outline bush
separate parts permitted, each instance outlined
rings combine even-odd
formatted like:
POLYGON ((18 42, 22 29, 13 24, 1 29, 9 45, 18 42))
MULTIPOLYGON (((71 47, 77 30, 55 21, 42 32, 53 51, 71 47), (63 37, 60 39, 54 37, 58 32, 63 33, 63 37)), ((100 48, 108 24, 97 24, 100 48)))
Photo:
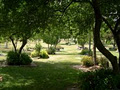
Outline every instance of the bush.
POLYGON ((116 48, 111 48, 110 46, 109 50, 112 51, 116 51, 118 49, 116 48))
MULTIPOLYGON (((85 48, 87 49, 83 49, 80 53, 82 55, 89 55, 89 49, 85 48)), ((90 49, 90 55, 91 57, 93 53, 90 49)))
POLYGON ((55 50, 56 52, 55 47, 51 47, 47 50, 48 54, 55 54, 55 50))
POLYGON ((49 56, 46 50, 41 50, 40 54, 40 58, 49 58, 49 56))
POLYGON ((94 63, 91 56, 85 56, 81 59, 82 65, 83 65, 87 67, 93 66, 94 64, 94 63))
POLYGON ((22 53, 20 59, 21 66, 22 65, 29 65, 32 61, 32 60, 26 53, 22 53))
POLYGON ((109 67, 109 63, 107 58, 103 57, 100 57, 99 60, 99 64, 101 67, 108 68, 109 67))
POLYGON ((39 56, 39 52, 38 52, 34 50, 35 51, 31 52, 31 57, 38 57, 39 56))
POLYGON ((27 65, 31 63, 32 61, 32 60, 27 54, 23 53, 22 53, 20 56, 17 52, 12 51, 8 52, 7 57, 7 61, 8 65, 27 65))
POLYGON ((19 65, 20 63, 20 59, 18 58, 19 56, 19 54, 13 51, 9 51, 7 54, 7 63, 10 65, 19 65))
POLYGON ((65 48, 59 45, 57 45, 56 48, 57 51, 60 51, 60 49, 64 49, 65 48))
POLYGON ((117 90, 118 87, 119 89, 120 80, 120 76, 117 75, 116 77, 112 72, 112 70, 104 69, 100 69, 102 70, 91 71, 93 72, 88 72, 80 73, 79 77, 79 81, 78 81, 80 88, 80 90, 117 90))
POLYGON ((42 47, 40 43, 37 43, 35 46, 35 51, 40 52, 42 48, 42 47))

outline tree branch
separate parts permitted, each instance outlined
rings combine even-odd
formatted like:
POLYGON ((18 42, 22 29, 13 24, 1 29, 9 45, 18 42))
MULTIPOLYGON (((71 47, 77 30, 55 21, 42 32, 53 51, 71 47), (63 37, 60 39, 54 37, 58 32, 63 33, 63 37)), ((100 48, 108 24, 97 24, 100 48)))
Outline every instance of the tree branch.
POLYGON ((117 30, 118 26, 120 23, 120 18, 119 18, 116 23, 114 29, 114 31, 119 32, 117 30))
POLYGON ((63 13, 64 14, 67 9, 73 2, 73 0, 64 8, 63 13))
POLYGON ((113 29, 107 20, 102 16, 102 20, 105 22, 112 32, 113 34, 114 32, 114 30, 113 29))

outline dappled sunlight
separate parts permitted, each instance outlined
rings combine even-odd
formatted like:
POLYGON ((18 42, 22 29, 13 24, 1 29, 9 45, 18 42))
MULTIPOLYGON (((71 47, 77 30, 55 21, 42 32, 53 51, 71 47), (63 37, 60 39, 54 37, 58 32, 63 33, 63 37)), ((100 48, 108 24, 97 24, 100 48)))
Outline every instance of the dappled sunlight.
POLYGON ((73 69, 70 65, 71 62, 65 62, 67 63, 60 62, 56 63, 48 62, 41 62, 35 61, 35 62, 37 65, 37 67, 8 67, 0 68, 1 76, 3 77, 3 81, 1 82, 0 83, 0 89, 4 89, 7 90, 9 89, 14 90, 18 89, 29 90, 27 89, 32 90, 62 90, 66 87, 70 85, 75 84, 77 83, 77 79, 80 72, 80 71, 73 69))
MULTIPOLYGON (((10 75, 9 73, 7 74, 1 74, 1 75, 3 78, 3 80, 0 84, 0 89, 4 89, 16 87, 28 86, 34 83, 35 82, 34 79, 30 78, 26 78, 19 74, 16 75, 16 78, 14 75, 10 75)), ((29 77, 29 76, 28 75, 28 77, 29 77)))

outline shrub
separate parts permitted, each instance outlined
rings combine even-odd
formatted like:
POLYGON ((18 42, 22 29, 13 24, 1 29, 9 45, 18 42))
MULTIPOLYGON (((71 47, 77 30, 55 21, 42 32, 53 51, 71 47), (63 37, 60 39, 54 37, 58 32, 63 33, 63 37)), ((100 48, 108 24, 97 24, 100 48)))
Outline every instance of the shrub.
POLYGON ((55 54, 55 50, 56 52, 55 47, 51 47, 47 50, 48 54, 55 54))
POLYGON ((107 58, 103 57, 99 57, 99 64, 100 66, 105 68, 109 67, 109 63, 107 58))
POLYGON ((79 77, 79 81, 78 81, 80 88, 80 90, 117 90, 118 86, 119 88, 120 76, 115 76, 112 72, 112 70, 106 69, 99 69, 101 70, 91 71, 93 72, 88 72, 80 73, 79 77))
POLYGON ((7 63, 10 65, 19 65, 20 63, 20 59, 18 58, 19 56, 19 54, 13 51, 9 51, 7 54, 7 63))
POLYGON ((112 51, 116 51, 118 49, 116 48, 111 48, 110 46, 109 50, 112 51))
POLYGON ((95 65, 94 64, 94 63, 91 56, 85 56, 81 59, 82 65, 83 65, 87 67, 95 65))
POLYGON ((59 45, 57 45, 56 48, 57 51, 60 51, 60 49, 64 49, 65 48, 59 45))
POLYGON ((42 47, 40 43, 37 43, 35 46, 35 51, 40 52, 42 48, 42 47))
POLYGON ((39 56, 39 52, 38 52, 34 50, 35 51, 31 52, 31 57, 38 57, 39 56))
POLYGON ((46 50, 42 49, 44 50, 41 50, 40 54, 40 58, 49 58, 49 56, 46 50))
MULTIPOLYGON (((82 55, 89 55, 89 49, 85 48, 87 49, 83 49, 80 53, 82 55)), ((93 53, 90 49, 90 55, 91 57, 93 53)))
POLYGON ((22 53, 20 59, 21 66, 22 65, 29 65, 32 61, 32 60, 26 53, 22 53))
POLYGON ((12 51, 8 52, 7 57, 7 61, 8 65, 27 65, 31 63, 32 61, 32 60, 27 54, 23 53, 22 53, 20 56, 17 52, 12 51))

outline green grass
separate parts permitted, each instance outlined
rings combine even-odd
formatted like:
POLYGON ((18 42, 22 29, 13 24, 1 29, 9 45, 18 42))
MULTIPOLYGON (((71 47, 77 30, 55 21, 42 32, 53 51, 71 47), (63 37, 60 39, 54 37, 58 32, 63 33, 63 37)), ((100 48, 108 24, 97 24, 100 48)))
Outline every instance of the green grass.
MULTIPOLYGON (((50 58, 48 59, 43 59, 33 58, 34 63, 38 64, 37 65, 37 67, 31 67, 27 66, 23 67, 15 66, 4 67, 0 67, 0 76, 4 77, 2 82, 0 82, 0 90, 67 90, 67 88, 73 86, 77 84, 79 74, 82 73, 82 72, 72 68, 72 65, 80 65, 80 62, 82 55, 79 55, 80 51, 81 50, 77 50, 77 45, 69 45, 71 46, 65 45, 60 45, 65 48, 63 49, 65 50, 61 50, 61 51, 56 53, 56 55, 50 55, 50 58)), ((1 53, 5 53, 10 50, 8 49, 0 49, 0 50, 4 52, 1 53)), ((0 56, 0 60, 2 60, 6 58, 6 56, 0 56)), ((101 53, 99 52, 96 53, 99 55, 101 55, 101 53)), ((117 52, 112 52, 113 54, 117 54, 117 52)), ((32 42, 31 46, 35 45, 32 42)), ((44 44, 43 46, 45 46, 44 44)))
POLYGON ((31 90, 66 90, 67 87, 76 84, 78 79, 78 74, 81 72, 71 68, 69 64, 70 63, 48 63, 40 62, 36 62, 38 66, 39 67, 18 67, 16 66, 12 67, 8 67, 0 68, 0 75, 3 76, 3 80, 4 81, 0 82, 0 90, 31 90))
POLYGON ((72 65, 80 64, 80 55, 76 54, 74 54, 78 52, 78 51, 74 45, 72 47, 72 45, 69 47, 65 46, 65 49, 62 51, 61 52, 57 52, 56 55, 50 55, 50 58, 48 59, 41 59, 33 58, 34 62, 35 63, 39 66, 35 67, 17 67, 19 66, 1 67, 0 70, 0 76, 2 76, 4 81, 0 82, 0 90, 65 90, 69 87, 76 85, 78 80, 79 73, 81 73, 81 72, 77 70, 72 68, 72 65))

